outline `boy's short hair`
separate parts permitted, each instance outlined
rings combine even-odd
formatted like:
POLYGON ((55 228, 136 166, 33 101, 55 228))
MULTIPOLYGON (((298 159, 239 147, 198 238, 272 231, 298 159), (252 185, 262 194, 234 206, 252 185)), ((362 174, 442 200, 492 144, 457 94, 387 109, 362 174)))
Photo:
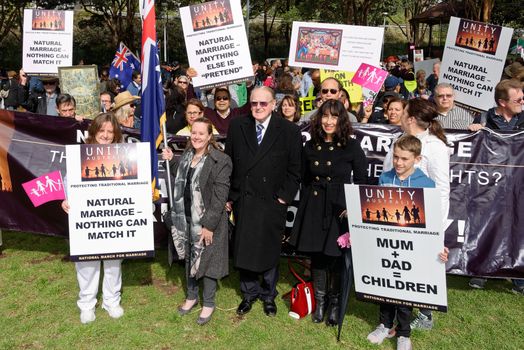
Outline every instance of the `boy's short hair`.
POLYGON ((395 141, 394 146, 404 151, 408 151, 414 154, 415 158, 421 155, 422 144, 420 140, 416 137, 411 135, 404 135, 395 141))

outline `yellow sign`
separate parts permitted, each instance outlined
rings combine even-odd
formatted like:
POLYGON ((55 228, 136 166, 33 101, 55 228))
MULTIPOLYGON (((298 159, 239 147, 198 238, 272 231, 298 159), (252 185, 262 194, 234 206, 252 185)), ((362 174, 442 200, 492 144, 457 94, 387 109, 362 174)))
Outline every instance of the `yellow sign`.
POLYGON ((363 100, 362 95, 362 88, 360 85, 352 83, 351 81, 355 73, 356 72, 340 71, 336 71, 330 70, 320 69, 320 77, 321 81, 329 77, 335 78, 341 82, 344 88, 348 91, 350 98, 351 102, 354 103, 360 102, 363 100))

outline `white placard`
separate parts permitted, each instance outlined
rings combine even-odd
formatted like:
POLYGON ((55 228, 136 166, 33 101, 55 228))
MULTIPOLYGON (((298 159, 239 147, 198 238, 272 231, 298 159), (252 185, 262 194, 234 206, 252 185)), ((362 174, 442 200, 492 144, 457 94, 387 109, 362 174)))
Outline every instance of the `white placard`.
POLYGON ((345 185, 345 191, 352 251, 355 286, 357 297, 363 300, 397 304, 407 306, 428 308, 434 310, 447 311, 447 299, 445 265, 437 258, 444 246, 439 191, 435 189, 421 189, 417 188, 345 185))
POLYGON ((414 63, 414 69, 415 73, 419 71, 420 70, 424 70, 426 74, 426 80, 432 73, 433 75, 433 67, 435 63, 439 63, 441 61, 437 58, 433 58, 435 59, 431 59, 415 62, 414 63))
POLYGON ((23 68, 26 73, 33 74, 58 74, 58 67, 68 66, 72 66, 73 58, 73 17, 74 11, 65 11, 32 9, 24 9, 23 38, 23 68))
POLYGON ((451 17, 440 72, 439 83, 449 83, 455 88, 455 100, 478 109, 487 110, 495 105, 494 96, 494 88, 500 80, 512 35, 513 29, 466 19, 451 17))
POLYGON ((384 29, 379 27, 355 26, 323 23, 293 22, 289 55, 289 65, 297 67, 323 68, 333 70, 341 70, 355 72, 362 62, 379 67, 382 46, 384 29))
POLYGON ((198 75, 193 78, 193 86, 203 88, 209 88, 247 81, 253 79, 253 72, 251 58, 245 29, 240 0, 217 0, 180 8, 180 12, 187 53, 190 66, 196 69, 198 75))
POLYGON ((149 143, 128 143, 104 145, 94 144, 66 145, 67 165, 67 196, 70 207, 69 215, 70 256, 73 261, 152 257, 154 253, 154 244, 149 143))

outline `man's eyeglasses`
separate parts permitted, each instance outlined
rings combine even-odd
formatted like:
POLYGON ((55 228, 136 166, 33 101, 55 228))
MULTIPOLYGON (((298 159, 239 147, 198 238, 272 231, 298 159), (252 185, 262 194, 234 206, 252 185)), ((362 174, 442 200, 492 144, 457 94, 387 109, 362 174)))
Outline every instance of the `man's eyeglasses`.
POLYGON ((43 85, 55 85, 55 82, 43 82, 43 85))
POLYGON ((269 104, 269 102, 265 101, 250 101, 251 107, 255 108, 259 106, 263 108, 266 108, 269 104))
POLYGON ((524 101, 524 97, 520 97, 520 98, 513 100, 510 99, 506 100, 512 102, 516 104, 520 104, 524 101))
POLYGON ((327 93, 335 94, 339 92, 339 90, 335 89, 321 89, 321 93, 324 94, 329 94, 327 93))
POLYGON ((215 100, 220 101, 228 101, 229 99, 229 97, 227 96, 219 96, 215 97, 215 100))

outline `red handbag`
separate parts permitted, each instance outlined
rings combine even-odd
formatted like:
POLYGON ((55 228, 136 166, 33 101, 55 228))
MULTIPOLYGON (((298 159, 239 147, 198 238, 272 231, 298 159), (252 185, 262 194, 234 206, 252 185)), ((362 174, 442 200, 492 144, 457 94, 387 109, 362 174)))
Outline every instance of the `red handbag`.
POLYGON ((300 319, 314 312, 315 308, 315 303, 314 292, 312 282, 306 282, 297 274, 289 262, 289 268, 292 273, 300 282, 295 285, 292 289, 290 299, 290 307, 289 316, 296 319, 300 319))

